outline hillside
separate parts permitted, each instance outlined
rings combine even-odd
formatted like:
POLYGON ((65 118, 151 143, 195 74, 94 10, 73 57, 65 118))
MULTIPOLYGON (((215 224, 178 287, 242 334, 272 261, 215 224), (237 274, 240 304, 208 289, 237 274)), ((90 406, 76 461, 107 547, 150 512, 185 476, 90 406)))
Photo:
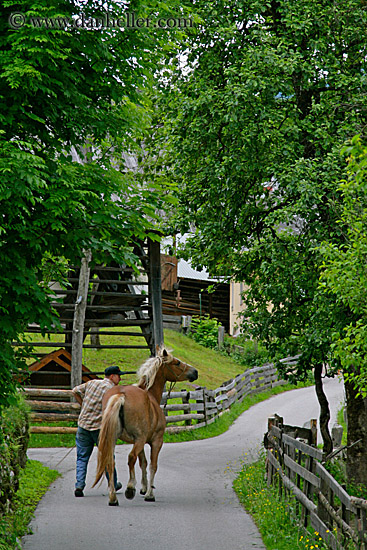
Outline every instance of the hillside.
MULTIPOLYGON (((213 350, 201 346, 185 335, 171 330, 165 330, 164 335, 166 348, 182 361, 189 363, 199 371, 199 378, 195 385, 205 386, 210 389, 214 389, 245 369, 229 358, 213 350)), ((149 357, 149 350, 139 349, 104 349, 100 350, 86 349, 83 353, 83 364, 91 370, 97 372, 103 371, 108 365, 118 365, 121 369, 126 371, 135 370, 149 357)), ((144 344, 144 340, 136 337, 124 337, 124 344, 140 345, 144 344)), ((117 338, 113 336, 104 336, 101 330, 101 343, 110 344, 117 344, 117 338)), ((123 383, 133 383, 137 381, 135 375, 128 375, 123 377, 123 383)), ((51 341, 58 341, 60 337, 52 334, 51 341)), ((189 383, 178 384, 178 387, 190 387, 189 383)), ((44 348, 44 351, 52 351, 56 348, 44 348)), ((86 343, 90 343, 88 335, 86 343)), ((40 341, 39 334, 36 339, 40 341)))

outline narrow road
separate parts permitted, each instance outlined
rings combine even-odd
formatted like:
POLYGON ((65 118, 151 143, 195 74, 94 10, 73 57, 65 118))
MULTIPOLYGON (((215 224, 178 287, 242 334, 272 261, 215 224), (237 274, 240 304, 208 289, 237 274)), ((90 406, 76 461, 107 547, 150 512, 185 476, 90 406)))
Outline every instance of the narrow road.
MULTIPOLYGON (((104 480, 101 486, 91 489, 96 467, 96 449, 91 458, 84 498, 74 498, 75 458, 75 449, 67 455, 69 449, 29 449, 28 456, 60 472, 63 476, 54 482, 38 506, 31 527, 33 534, 25 536, 22 541, 23 550, 143 550, 147 548, 154 550, 201 550, 205 548, 212 550, 244 550, 265 549, 257 529, 250 516, 242 508, 232 488, 232 482, 243 462, 252 461, 261 450, 262 439, 267 426, 267 418, 275 413, 284 417, 285 423, 301 426, 312 418, 319 418, 319 408, 314 387, 295 390, 276 396, 253 407, 244 413, 225 434, 208 440, 174 444, 165 444, 161 452, 156 480, 156 503, 147 503, 138 493, 133 501, 126 500, 122 491, 118 494, 120 507, 108 507, 107 485, 104 480)), ((329 399, 332 417, 330 427, 335 423, 337 412, 343 400, 343 384, 338 380, 325 380, 325 391, 329 399)), ((120 446, 116 448, 116 458, 119 480, 125 485, 127 481, 127 456, 130 446, 120 446)))

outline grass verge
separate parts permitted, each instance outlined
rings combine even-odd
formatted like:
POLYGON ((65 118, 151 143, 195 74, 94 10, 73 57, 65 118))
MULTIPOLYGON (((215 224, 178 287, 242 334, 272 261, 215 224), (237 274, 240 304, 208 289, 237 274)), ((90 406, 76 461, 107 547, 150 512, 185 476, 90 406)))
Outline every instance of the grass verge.
POLYGON ((259 530, 267 550, 327 550, 327 547, 317 532, 311 529, 305 532, 296 524, 294 511, 295 505, 295 500, 291 498, 286 500, 280 499, 277 486, 267 487, 265 476, 265 455, 258 462, 250 464, 244 464, 243 468, 233 485, 240 501, 245 508, 251 515, 259 530))
POLYGON ((32 460, 28 460, 26 467, 20 474, 20 483, 13 506, 13 512, 0 519, 0 550, 13 550, 20 547, 20 538, 29 533, 29 524, 39 501, 46 491, 51 483, 60 475, 57 471, 49 469, 37 461, 32 460))

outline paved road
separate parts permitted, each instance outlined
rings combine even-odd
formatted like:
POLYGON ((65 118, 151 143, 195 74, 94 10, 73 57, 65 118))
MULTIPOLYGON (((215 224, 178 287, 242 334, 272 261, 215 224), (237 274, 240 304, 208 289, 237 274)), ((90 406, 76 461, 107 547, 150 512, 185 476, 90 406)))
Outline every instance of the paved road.
MULTIPOLYGON (((156 503, 147 503, 138 493, 133 501, 126 500, 122 490, 119 494, 120 507, 108 507, 107 486, 105 482, 99 487, 91 489, 96 466, 96 451, 92 454, 84 498, 75 498, 73 494, 75 470, 75 449, 64 458, 69 449, 29 449, 28 456, 60 471, 62 477, 55 481, 37 507, 35 518, 31 524, 33 534, 22 538, 23 550, 132 550, 201 550, 206 547, 212 550, 252 550, 265 548, 257 529, 249 515, 244 512, 232 488, 232 482, 243 461, 253 460, 259 453, 268 418, 276 413, 284 417, 285 423, 302 426, 309 419, 318 417, 319 409, 314 388, 303 388, 274 397, 253 407, 242 415, 226 433, 218 437, 201 441, 164 445, 160 455, 158 472, 156 478, 156 503)), ((330 401, 332 418, 330 425, 334 423, 343 398, 343 386, 337 379, 325 381, 325 390, 330 401)), ((130 446, 117 446, 116 458, 119 478, 125 485, 127 481, 127 454, 130 446)))

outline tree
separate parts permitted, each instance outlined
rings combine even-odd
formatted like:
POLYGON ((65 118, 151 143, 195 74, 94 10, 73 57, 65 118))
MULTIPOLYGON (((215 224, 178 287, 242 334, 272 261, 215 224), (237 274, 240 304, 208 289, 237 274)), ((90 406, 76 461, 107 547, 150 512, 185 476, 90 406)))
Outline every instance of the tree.
POLYGON ((348 178, 340 184, 343 202, 339 224, 345 228, 345 240, 341 244, 325 242, 320 247, 324 260, 321 276, 321 287, 326 294, 332 294, 337 301, 353 312, 353 318, 350 323, 346 323, 332 334, 332 346, 343 367, 345 386, 348 402, 347 414, 348 430, 348 445, 358 441, 360 442, 349 450, 348 475, 353 479, 355 469, 359 467, 359 455, 365 443, 365 430, 363 429, 367 422, 367 370, 366 366, 367 348, 367 309, 366 305, 367 285, 367 199, 366 172, 367 148, 361 144, 360 138, 356 137, 344 151, 349 161, 348 178))
MULTIPOLYGON (((339 153, 343 143, 364 128, 366 116, 365 101, 366 46, 363 35, 367 9, 357 0, 331 4, 325 0, 226 2, 215 0, 195 4, 205 24, 188 41, 186 63, 180 75, 173 76, 170 90, 164 90, 162 102, 164 133, 171 173, 180 185, 180 206, 170 225, 178 231, 185 232, 194 227, 183 253, 192 258, 196 266, 205 265, 214 273, 236 277, 248 284, 244 325, 249 334, 264 341, 275 355, 302 353, 297 369, 287 375, 299 379, 313 369, 321 408, 320 419, 326 454, 332 447, 327 427, 329 411, 322 388, 322 366, 327 363, 331 374, 340 364, 331 351, 332 333, 354 320, 354 312, 334 296, 325 294, 318 286, 322 256, 318 248, 320 242, 340 243, 344 241, 343 226, 336 223, 340 216, 340 192, 336 183, 342 178, 345 164, 339 153)), ((364 467, 355 470, 356 481, 363 481, 364 467)))
POLYGON ((140 152, 139 144, 149 123, 150 109, 147 92, 150 88, 164 48, 168 48, 173 31, 150 28, 140 29, 107 25, 100 29, 82 28, 68 24, 82 15, 86 21, 109 16, 109 20, 126 19, 128 10, 143 17, 182 14, 179 6, 172 2, 169 8, 161 2, 146 4, 139 0, 122 3, 76 2, 35 0, 31 2, 2 2, 0 26, 0 89, 1 121, 0 142, 0 259, 0 407, 9 403, 15 390, 14 375, 25 365, 23 352, 15 351, 11 343, 21 338, 26 326, 36 320, 45 329, 57 321, 56 313, 51 309, 45 279, 47 259, 64 258, 73 262, 79 260, 83 249, 90 249, 96 262, 111 257, 120 262, 133 263, 131 240, 151 233, 158 209, 163 207, 166 192, 126 170, 120 152, 140 152), (25 25, 15 28, 11 13, 23 13, 25 25), (73 162, 72 148, 87 162, 73 162), (42 25, 35 24, 36 17, 42 18, 42 25), (54 26, 51 22, 62 21, 61 25, 54 26))

